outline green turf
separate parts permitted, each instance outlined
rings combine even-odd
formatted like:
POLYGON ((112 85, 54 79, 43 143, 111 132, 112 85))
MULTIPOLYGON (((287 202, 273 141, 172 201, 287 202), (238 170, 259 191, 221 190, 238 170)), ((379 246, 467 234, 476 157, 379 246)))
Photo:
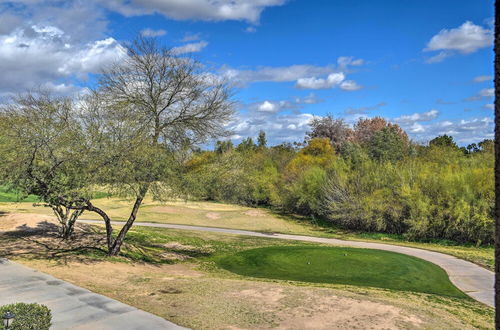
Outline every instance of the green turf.
POLYGON ((0 202, 38 202, 39 200, 38 196, 32 195, 24 196, 18 192, 5 186, 0 186, 0 202))
POLYGON ((378 250, 334 247, 318 247, 281 246, 277 247, 267 247, 247 250, 219 258, 215 261, 220 267, 240 275, 263 278, 300 281, 307 282, 341 284, 374 287, 405 291, 421 292, 456 297, 468 297, 451 283, 443 269, 429 262, 413 257, 391 252, 378 250))

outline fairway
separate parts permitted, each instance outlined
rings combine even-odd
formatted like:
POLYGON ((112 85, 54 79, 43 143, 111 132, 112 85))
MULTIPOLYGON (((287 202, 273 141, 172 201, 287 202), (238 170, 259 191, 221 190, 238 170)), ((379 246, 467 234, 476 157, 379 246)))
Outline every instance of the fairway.
POLYGON ((413 257, 391 252, 378 250, 334 247, 317 247, 278 246, 246 250, 235 254, 225 256, 216 260, 220 267, 237 274, 252 277, 319 283, 341 284, 382 288, 404 291, 409 291, 436 294, 446 296, 463 298, 468 297, 451 283, 445 271, 432 263, 413 257))

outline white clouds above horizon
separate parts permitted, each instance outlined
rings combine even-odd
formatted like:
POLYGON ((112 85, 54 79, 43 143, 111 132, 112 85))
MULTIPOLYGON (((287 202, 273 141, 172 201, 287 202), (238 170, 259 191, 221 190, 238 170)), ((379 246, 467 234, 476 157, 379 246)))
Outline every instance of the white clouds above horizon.
POLYGON ((333 73, 329 74, 326 78, 314 78, 316 77, 301 78, 297 79, 296 86, 297 88, 310 89, 327 89, 336 87, 344 81, 345 76, 342 72, 333 73))
POLYGON ((473 79, 473 82, 477 83, 486 82, 492 82, 494 78, 493 76, 485 75, 481 75, 483 76, 478 76, 473 79))
POLYGON ((117 0, 113 1, 97 0, 103 5, 110 9, 126 16, 137 16, 157 13, 176 20, 192 20, 213 21, 240 20, 255 23, 259 21, 261 14, 266 8, 285 4, 286 0, 218 0, 216 1, 210 0, 117 0))
POLYGON ((475 95, 467 98, 463 100, 468 102, 472 101, 477 101, 485 98, 489 98, 494 96, 494 88, 485 88, 483 89, 482 89, 475 95))
POLYGON ((428 110, 430 111, 418 113, 414 113, 410 115, 403 115, 394 119, 394 121, 400 124, 414 124, 415 122, 430 121, 434 120, 438 117, 440 112, 439 111, 435 109, 428 110))
POLYGON ((124 50, 115 39, 109 38, 83 44, 72 44, 72 39, 61 30, 52 26, 33 26, 29 28, 15 30, 7 35, 0 36, 0 77, 0 89, 3 93, 20 91, 30 88, 36 88, 44 85, 49 86, 61 86, 61 82, 55 83, 60 79, 75 77, 85 80, 89 73, 96 73, 104 66, 118 60, 126 54, 124 50))
POLYGON ((424 51, 440 51, 438 54, 431 57, 426 60, 427 63, 435 63, 440 62, 456 53, 469 54, 481 49, 492 45, 493 39, 493 31, 468 21, 467 21, 457 28, 449 29, 442 29, 438 34, 434 35, 428 43, 424 51))
POLYGON ((155 30, 150 28, 147 28, 140 31, 141 35, 145 37, 158 37, 163 36, 167 34, 167 31, 162 29, 155 30))
POLYGON ((171 50, 173 54, 178 55, 190 53, 200 52, 201 51, 207 46, 208 46, 208 42, 204 41, 198 41, 200 42, 190 43, 177 47, 173 47, 171 50))

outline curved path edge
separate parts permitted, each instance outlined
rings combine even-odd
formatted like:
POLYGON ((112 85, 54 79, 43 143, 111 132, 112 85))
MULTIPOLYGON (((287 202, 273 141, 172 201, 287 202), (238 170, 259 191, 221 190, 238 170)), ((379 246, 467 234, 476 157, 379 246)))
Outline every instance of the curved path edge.
POLYGON ((36 303, 45 305, 51 310, 52 318, 51 330, 61 330, 65 329, 80 330, 97 329, 102 330, 121 329, 126 330, 155 329, 181 330, 186 328, 181 327, 160 317, 83 288, 77 286, 44 273, 0 257, 0 306, 19 302, 30 303, 36 303))
MULTIPOLYGON (((458 288, 474 299, 491 307, 494 307, 494 273, 471 262, 463 260, 453 256, 437 252, 415 248, 388 244, 358 241, 352 241, 330 238, 325 238, 310 236, 273 233, 265 233, 243 230, 213 227, 174 224, 143 222, 135 222, 134 225, 139 226, 188 230, 215 232, 260 237, 321 243, 342 246, 375 249, 390 251, 404 254, 420 258, 433 263, 439 266, 445 270, 453 284, 458 288)), ((77 220, 82 223, 95 224, 102 224, 101 220, 83 220, 77 220)), ((112 224, 122 226, 123 222, 113 220, 112 224)))

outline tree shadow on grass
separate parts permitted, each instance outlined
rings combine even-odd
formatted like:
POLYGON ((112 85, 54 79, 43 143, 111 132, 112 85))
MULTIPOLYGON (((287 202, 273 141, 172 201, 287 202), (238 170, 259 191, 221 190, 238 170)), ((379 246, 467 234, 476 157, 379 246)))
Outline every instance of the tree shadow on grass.
POLYGON ((134 236, 132 232, 127 236, 122 247, 121 257, 108 257, 106 249, 106 237, 104 229, 99 226, 77 223, 72 239, 64 240, 60 238, 59 233, 60 228, 57 224, 46 221, 42 221, 31 227, 25 224, 17 227, 14 231, 0 232, 0 258, 6 258, 11 259, 20 258, 34 260, 49 260, 54 261, 58 264, 66 264, 73 262, 89 264, 107 261, 138 262, 144 262, 150 264, 170 264, 196 258, 209 256, 213 253, 199 247, 174 244, 159 244, 134 236))
POLYGON ((59 226, 53 223, 47 221, 43 221, 32 227, 25 225, 18 226, 15 230, 0 233, 0 243, 2 247, 0 251, 0 257, 7 258, 20 258, 36 260, 53 260, 59 263, 77 262, 90 263, 100 261, 96 256, 104 256, 106 251, 102 248, 105 243, 105 236, 91 226, 82 224, 78 225, 72 239, 68 240, 64 240, 59 237, 59 226))

